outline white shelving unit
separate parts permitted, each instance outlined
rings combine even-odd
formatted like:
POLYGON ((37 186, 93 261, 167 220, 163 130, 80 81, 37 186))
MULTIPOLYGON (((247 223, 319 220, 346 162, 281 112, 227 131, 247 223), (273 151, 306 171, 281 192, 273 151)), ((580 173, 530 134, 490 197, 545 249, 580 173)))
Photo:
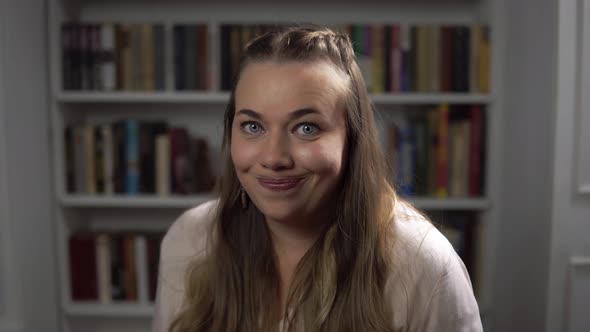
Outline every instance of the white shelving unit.
POLYGON ((361 2, 349 0, 332 0, 315 3, 310 0, 296 1, 278 5, 268 0, 260 0, 244 3, 228 0, 221 0, 211 3, 177 0, 164 1, 132 0, 49 0, 49 46, 50 56, 51 126, 55 176, 56 236, 59 259, 62 328, 63 332, 148 331, 154 309, 151 303, 122 303, 106 304, 73 302, 70 296, 67 242, 70 231, 79 226, 95 229, 129 228, 141 225, 144 219, 149 219, 151 229, 156 222, 158 227, 164 229, 184 210, 211 199, 211 194, 172 197, 77 195, 65 191, 63 131, 68 124, 75 122, 101 123, 131 116, 141 119, 166 119, 171 125, 182 124, 192 133, 206 137, 209 141, 214 163, 218 163, 218 156, 221 144, 223 111, 229 96, 224 92, 215 91, 195 92, 177 92, 170 90, 162 92, 74 92, 62 90, 60 27, 62 22, 77 20, 82 22, 161 23, 168 25, 175 23, 207 23, 209 27, 214 76, 219 74, 218 33, 220 23, 315 22, 325 24, 390 24, 395 23, 464 25, 477 23, 489 25, 492 32, 492 92, 488 94, 436 93, 379 94, 370 96, 379 112, 398 111, 400 105, 465 104, 483 104, 486 108, 487 125, 485 181, 486 197, 473 199, 441 199, 418 197, 409 200, 419 208, 425 210, 462 210, 477 211, 485 228, 478 280, 479 288, 478 300, 483 317, 485 331, 487 318, 493 314, 491 277, 493 273, 495 223, 498 213, 494 206, 499 190, 493 180, 499 171, 499 149, 494 140, 502 133, 498 125, 501 108, 501 97, 497 92, 501 53, 497 49, 502 37, 496 31, 501 20, 494 0, 472 0, 422 1, 418 2, 369 0, 361 2), (155 221, 160 215, 171 216, 155 221), (168 211, 159 215, 153 211, 168 211))

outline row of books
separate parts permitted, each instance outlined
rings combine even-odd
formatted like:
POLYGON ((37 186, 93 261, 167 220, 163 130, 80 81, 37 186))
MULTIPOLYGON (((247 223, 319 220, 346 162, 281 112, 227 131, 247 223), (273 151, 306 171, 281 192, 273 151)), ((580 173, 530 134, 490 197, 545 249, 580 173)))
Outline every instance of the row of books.
POLYGON ((410 115, 404 123, 392 124, 389 128, 389 146, 398 192, 404 196, 416 195, 421 196, 430 196, 442 198, 451 197, 480 197, 484 191, 485 127, 485 115, 481 105, 452 105, 442 104, 433 108, 416 112, 410 115))
MULTIPOLYGON (((359 64, 369 91, 373 93, 396 92, 475 92, 485 93, 489 91, 490 52, 490 40, 489 29, 483 25, 457 26, 391 24, 393 25, 341 25, 332 27, 336 30, 349 35, 353 43, 359 64)), ((271 27, 258 25, 221 25, 221 90, 229 90, 244 48, 247 42, 271 27)))
POLYGON ((82 23, 73 22, 63 24, 61 29, 63 89, 68 90, 99 90, 162 91, 167 89, 167 78, 171 75, 175 90, 207 90, 210 86, 208 50, 209 39, 208 26, 204 24, 176 25, 172 26, 173 43, 167 44, 172 39, 169 32, 163 24, 124 24, 102 23, 82 23), (169 56, 166 51, 170 48, 174 49, 169 56))
POLYGON ((146 303, 155 299, 157 285, 160 245, 164 233, 112 233, 82 231, 71 234, 68 244, 68 253, 69 257, 71 297, 73 301, 98 301, 102 303, 110 303, 114 301, 136 301, 142 303, 146 303))
POLYGON ((163 195, 178 194, 183 195, 201 192, 208 192, 214 187, 215 177, 213 173, 207 140, 199 137, 192 138, 186 128, 169 126, 163 121, 140 121, 136 119, 125 119, 113 123, 72 125, 65 128, 65 159, 66 190, 71 193, 94 194, 123 194, 132 195, 142 193, 163 195))
MULTIPOLYGON (((63 86, 65 90, 128 90, 132 91, 191 90, 213 90, 209 30, 206 24, 178 24, 169 28, 162 24, 127 24, 70 22, 62 25, 62 66, 63 86)), ((480 25, 460 26, 391 24, 387 25, 338 25, 333 28, 351 37, 362 73, 371 93, 396 92, 488 92, 490 76, 490 35, 488 27, 480 25)), ((229 90, 245 46, 254 37, 270 29, 274 29, 279 25, 235 25, 225 24, 220 26, 220 89, 229 90)))

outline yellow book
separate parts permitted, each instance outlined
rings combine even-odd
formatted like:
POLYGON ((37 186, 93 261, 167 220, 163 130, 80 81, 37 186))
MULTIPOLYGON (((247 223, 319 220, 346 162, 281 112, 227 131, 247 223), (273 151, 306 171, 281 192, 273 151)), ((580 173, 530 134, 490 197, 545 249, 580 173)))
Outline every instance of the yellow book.
POLYGON ((141 66, 141 88, 144 90, 151 91, 155 90, 155 50, 153 30, 151 24, 141 24, 139 28, 140 32, 141 66))
POLYGON ((479 92, 486 93, 490 92, 490 41, 489 28, 487 27, 479 26, 477 30, 478 32, 480 42, 478 43, 479 47, 478 52, 479 56, 478 67, 478 84, 479 92))
POLYGON ((470 31, 469 38, 470 38, 469 45, 469 65, 469 91, 473 93, 478 91, 478 80, 479 75, 478 71, 479 55, 479 45, 481 41, 479 30, 480 25, 473 25, 470 27, 470 31))
POLYGON ((371 76, 373 80, 372 85, 373 89, 372 93, 383 93, 385 89, 384 88, 384 39, 384 30, 383 26, 379 25, 372 26, 372 39, 373 37, 372 45, 372 64, 371 62, 372 70, 372 74, 371 76))

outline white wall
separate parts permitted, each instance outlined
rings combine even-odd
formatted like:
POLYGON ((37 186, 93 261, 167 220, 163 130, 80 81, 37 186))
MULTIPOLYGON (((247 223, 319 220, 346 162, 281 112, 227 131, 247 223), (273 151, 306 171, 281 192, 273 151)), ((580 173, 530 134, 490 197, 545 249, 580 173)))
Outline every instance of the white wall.
POLYGON ((555 108, 556 18, 557 1, 553 0, 504 0, 505 27, 503 57, 505 66, 502 84, 504 99, 502 131, 504 136, 502 176, 496 181, 501 181, 500 214, 494 275, 493 331, 543 331, 547 299, 547 287, 549 263, 552 186, 551 176, 554 157, 553 147, 555 108))
MULTIPOLYGON (((554 105, 556 115, 555 124, 554 146, 555 152, 553 178, 553 203, 551 237, 551 249, 548 291, 547 316, 547 331, 590 331, 590 298, 586 292, 586 298, 578 298, 575 304, 569 301, 574 298, 570 292, 570 284, 573 280, 579 289, 590 289, 590 264, 577 268, 578 273, 572 274, 573 270, 568 263, 573 256, 590 258, 590 193, 583 195, 578 192, 577 164, 580 160, 577 154, 577 143, 582 135, 581 128, 577 122, 581 119, 580 112, 590 113, 590 98, 581 99, 581 93, 587 95, 590 91, 581 91, 579 85, 582 65, 590 66, 590 58, 582 56, 582 44, 590 44, 590 0, 559 0, 558 25, 557 93, 554 105), (577 329, 573 329, 574 321, 578 322, 577 329), (581 33, 586 24, 586 35, 581 33), (572 305, 580 306, 574 312, 572 305), (577 311, 578 315, 569 315, 577 311), (579 103, 584 100, 586 104, 579 103)), ((590 125, 586 124, 585 129, 589 129, 590 125)), ((582 151, 588 155, 590 151, 582 151)))
POLYGON ((54 239, 51 200, 50 156, 47 84, 46 3, 42 0, 2 0, 0 4, 0 229, 0 280, 1 294, 5 296, 0 314, 0 331, 42 331, 53 332, 58 330, 54 239))

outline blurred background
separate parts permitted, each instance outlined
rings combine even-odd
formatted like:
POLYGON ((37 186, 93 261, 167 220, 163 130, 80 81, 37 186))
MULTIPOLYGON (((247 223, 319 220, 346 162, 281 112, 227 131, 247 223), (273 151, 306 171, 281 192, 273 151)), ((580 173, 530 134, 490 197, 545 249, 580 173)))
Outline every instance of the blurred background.
POLYGON ((458 251, 469 271, 486 331, 590 331, 590 44, 590 0, 348 0, 304 1, 74 0, 0 0, 0 331, 146 331, 150 327, 157 273, 159 243, 166 229, 183 211, 211 198, 211 189, 220 171, 222 119, 234 68, 246 41, 274 26, 295 23, 318 23, 350 35, 377 114, 381 142, 393 167, 398 192, 429 215, 458 251))

